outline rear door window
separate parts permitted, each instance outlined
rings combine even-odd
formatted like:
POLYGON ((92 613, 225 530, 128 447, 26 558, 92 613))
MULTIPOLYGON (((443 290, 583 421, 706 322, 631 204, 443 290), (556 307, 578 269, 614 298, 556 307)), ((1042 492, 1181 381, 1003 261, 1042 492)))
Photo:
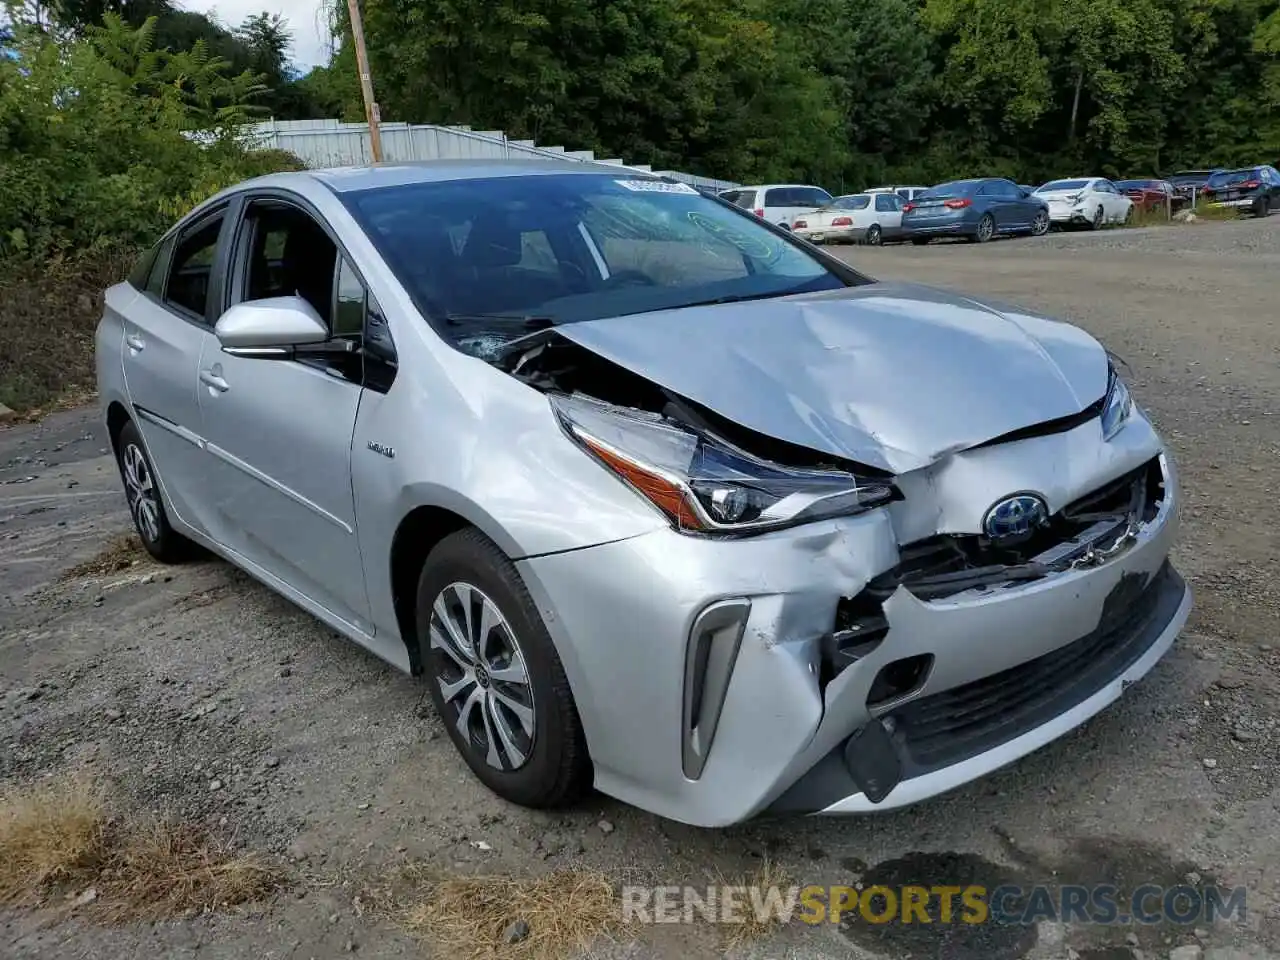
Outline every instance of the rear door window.
POLYGON ((225 213, 220 214, 201 222, 179 236, 174 252, 164 293, 164 303, 204 322, 206 317, 209 293, 212 285, 214 261, 225 213))
POLYGON ((878 194, 875 199, 875 207, 878 212, 892 212, 897 210, 900 199, 896 195, 886 194, 878 194))
POLYGON ((753 190, 744 190, 738 192, 733 201, 737 206, 746 209, 750 209, 754 206, 757 192, 753 190))
POLYGON ((791 201, 788 205, 794 206, 819 207, 827 205, 832 199, 831 195, 825 191, 815 187, 800 187, 791 189, 791 201))

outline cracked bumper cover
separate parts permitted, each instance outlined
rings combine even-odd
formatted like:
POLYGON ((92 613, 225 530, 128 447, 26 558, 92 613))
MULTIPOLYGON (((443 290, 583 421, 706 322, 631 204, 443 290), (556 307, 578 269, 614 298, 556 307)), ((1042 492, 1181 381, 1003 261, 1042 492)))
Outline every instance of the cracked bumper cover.
MULTIPOLYGON (((984 775, 1048 743, 1102 710, 1165 654, 1190 612, 1190 593, 1166 561, 1177 526, 1177 481, 1169 464, 1163 506, 1124 552, 1103 564, 1056 574, 1042 580, 925 602, 901 587, 883 604, 890 631, 874 651, 821 686, 821 638, 831 631, 837 602, 898 561, 898 536, 887 510, 736 541, 701 539, 664 531, 577 551, 523 560, 517 564, 562 656, 586 732, 598 789, 645 809, 701 827, 732 825, 768 809, 837 813, 883 810, 922 800, 984 775), (1124 628, 1125 654, 1082 685, 1063 675, 1060 687, 1048 681, 1049 698, 1007 736, 984 739, 954 762, 916 764, 898 735, 902 774, 879 804, 869 799, 840 760, 849 739, 885 715, 952 694, 1006 671, 1044 666, 1105 626, 1119 594, 1149 584, 1154 610, 1141 624, 1124 628), (710 603, 749 598, 749 614, 737 648, 713 742, 694 780, 682 765, 684 680, 690 629, 710 603), (933 655, 926 680, 906 699, 872 711, 867 705, 871 684, 885 663, 916 654, 933 655)), ((1030 480, 1066 475, 1092 427, 1035 442, 1037 451, 995 448, 958 455, 954 470, 970 482, 1023 460, 1030 480)), ((1155 437, 1144 424, 1129 460, 1150 456, 1155 437)))

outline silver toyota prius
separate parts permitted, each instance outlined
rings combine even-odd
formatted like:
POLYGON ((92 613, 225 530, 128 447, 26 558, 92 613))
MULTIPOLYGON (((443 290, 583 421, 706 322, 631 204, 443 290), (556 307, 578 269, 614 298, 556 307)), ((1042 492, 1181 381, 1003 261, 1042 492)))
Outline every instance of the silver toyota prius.
POLYGON ((1060 321, 915 285, 877 281, 742 210, 675 181, 615 166, 537 160, 444 162, 276 174, 218 193, 176 224, 107 295, 97 335, 97 373, 103 409, 136 531, 155 558, 170 563, 210 549, 406 673, 422 675, 461 758, 493 792, 524 806, 564 805, 590 787, 690 825, 724 826, 764 813, 855 813, 902 807, 976 779, 1043 746, 1102 710, 1163 657, 1189 614, 1191 593, 1167 560, 1177 524, 1178 486, 1173 461, 1106 350, 1089 335, 1060 321))

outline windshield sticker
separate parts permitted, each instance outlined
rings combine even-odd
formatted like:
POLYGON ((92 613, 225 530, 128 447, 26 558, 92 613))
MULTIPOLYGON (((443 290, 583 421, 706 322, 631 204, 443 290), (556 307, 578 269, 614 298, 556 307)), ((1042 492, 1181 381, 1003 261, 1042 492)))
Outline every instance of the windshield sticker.
POLYGON ((660 180, 637 179, 635 180, 616 180, 615 183, 631 191, 638 192, 688 194, 697 195, 697 191, 683 182, 671 182, 660 180))
POLYGON ((726 224, 718 221, 700 211, 689 211, 687 215, 690 222, 721 240, 735 247, 742 253, 756 260, 771 262, 782 255, 782 243, 771 243, 772 238, 744 235, 726 224))

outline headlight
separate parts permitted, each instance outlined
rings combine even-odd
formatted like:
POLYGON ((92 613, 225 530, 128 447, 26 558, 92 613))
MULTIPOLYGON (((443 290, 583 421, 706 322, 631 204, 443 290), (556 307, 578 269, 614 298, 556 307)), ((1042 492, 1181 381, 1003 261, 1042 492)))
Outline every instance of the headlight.
POLYGON ((862 512, 890 502, 898 495, 892 484, 884 480, 865 479, 845 470, 789 467, 761 460, 720 440, 692 432, 663 417, 582 397, 551 395, 551 404, 568 436, 659 510, 679 531, 709 534, 747 533, 862 512))
POLYGON ((1133 404, 1128 388, 1112 366, 1109 371, 1108 388, 1101 415, 1101 423, 1104 440, 1110 440, 1126 423, 1132 411, 1133 404))

